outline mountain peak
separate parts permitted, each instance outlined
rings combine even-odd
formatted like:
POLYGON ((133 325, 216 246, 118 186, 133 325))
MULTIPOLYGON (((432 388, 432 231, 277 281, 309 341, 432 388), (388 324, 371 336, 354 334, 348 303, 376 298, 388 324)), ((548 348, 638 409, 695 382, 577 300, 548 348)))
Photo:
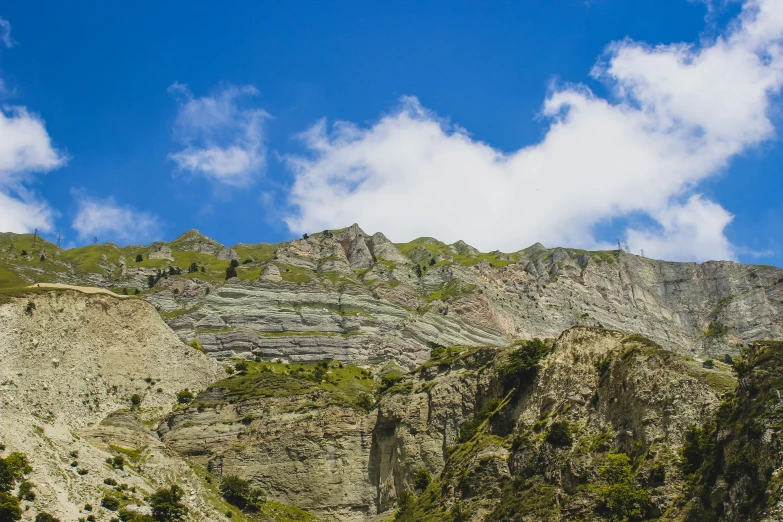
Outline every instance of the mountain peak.
POLYGON ((460 255, 474 255, 479 253, 479 250, 471 246, 462 240, 459 240, 449 246, 450 250, 460 255))
POLYGON ((184 242, 199 241, 203 241, 215 244, 220 244, 213 239, 206 236, 196 229, 194 228, 183 233, 171 242, 174 243, 184 242))

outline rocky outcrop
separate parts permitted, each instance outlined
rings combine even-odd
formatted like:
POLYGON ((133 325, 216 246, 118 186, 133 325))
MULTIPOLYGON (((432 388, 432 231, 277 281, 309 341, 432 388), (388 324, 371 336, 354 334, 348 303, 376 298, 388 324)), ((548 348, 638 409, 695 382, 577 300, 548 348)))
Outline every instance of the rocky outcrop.
POLYGON ((370 239, 368 246, 375 257, 378 258, 402 265, 406 265, 411 263, 411 260, 404 256, 394 244, 389 241, 383 233, 377 231, 370 239))
POLYGON ((421 491, 420 474, 433 477, 432 493, 420 495, 415 508, 401 520, 423 520, 426 514, 460 509, 474 514, 476 520, 500 520, 504 497, 511 506, 520 502, 511 483, 526 481, 559 499, 531 520, 576 520, 590 515, 598 504, 579 483, 601 484, 600 468, 607 455, 618 452, 643 456, 640 477, 664 475, 645 486, 653 515, 671 511, 685 483, 679 471, 679 453, 688 427, 708 421, 724 395, 732 392, 736 382, 727 366, 718 362, 706 369, 697 361, 665 351, 644 337, 593 327, 578 327, 564 332, 556 341, 505 348, 439 347, 434 358, 402 378, 390 380, 387 389, 370 413, 329 396, 328 388, 294 377, 298 371, 281 364, 252 366, 248 376, 220 381, 201 394, 192 406, 174 412, 161 427, 162 438, 170 448, 210 469, 215 474, 239 474, 267 490, 273 498, 303 507, 329 520, 381 520, 394 510, 403 491, 421 491), (513 359, 528 346, 542 347, 535 359, 513 359), (565 440, 550 435, 558 425, 567 432, 565 440), (513 360, 535 363, 521 373, 513 360))
POLYGON ((174 262, 171 249, 168 246, 160 244, 153 244, 150 249, 148 253, 148 259, 163 259, 174 262))
MULTIPOLYGON (((686 478, 680 471, 679 453, 689 427, 710 421, 723 395, 732 392, 735 381, 728 366, 718 363, 708 370, 694 360, 667 352, 644 337, 586 326, 565 331, 549 349, 546 343, 523 344, 504 353, 496 351, 489 362, 470 352, 453 357, 447 354, 427 365, 452 366, 451 372, 462 373, 459 408, 447 407, 450 418, 460 426, 457 439, 450 442, 447 428, 442 447, 424 446, 434 424, 419 421, 437 416, 437 409, 421 407, 416 397, 424 390, 432 391, 449 381, 429 380, 423 369, 412 378, 409 392, 393 402, 400 407, 411 404, 386 433, 401 431, 401 437, 389 439, 399 446, 394 455, 421 455, 401 461, 389 484, 387 498, 393 500, 403 490, 416 491, 415 470, 422 462, 437 479, 396 517, 402 521, 422 520, 431 513, 444 513, 473 520, 578 520, 610 518, 634 509, 640 519, 682 520, 680 497, 686 486, 686 478), (404 425, 419 423, 415 437, 405 437, 404 425), (612 499, 614 512, 605 512, 604 499, 612 499), (537 364, 536 355, 549 351, 537 364), (628 494, 639 500, 632 506, 628 494)), ((385 397, 379 406, 380 413, 391 398, 385 397)), ((383 425, 380 415, 375 432, 383 425)))
POLYGON ((695 497, 688 507, 689 518, 693 520, 716 520, 722 522, 738 522, 748 520, 771 522, 780 520, 783 516, 783 491, 781 487, 783 448, 781 437, 783 419, 779 389, 783 388, 783 343, 771 341, 751 342, 743 351, 743 361, 738 367, 739 386, 736 394, 724 404, 713 422, 703 424, 692 432, 683 464, 685 472, 693 474, 691 482, 695 497))
POLYGON ((482 348, 452 355, 425 365, 413 374, 405 377, 379 401, 372 448, 369 456, 372 472, 370 479, 377 493, 375 500, 378 512, 386 512, 394 507, 399 493, 404 490, 415 491, 414 477, 422 469, 435 476, 443 470, 448 456, 447 450, 457 443, 461 425, 475 414, 483 399, 498 394, 496 374, 487 365, 506 350, 495 348, 482 348))
POLYGON ((451 245, 449 245, 449 249, 456 254, 461 255, 474 255, 479 254, 479 251, 475 248, 469 245, 465 241, 459 240, 451 245))

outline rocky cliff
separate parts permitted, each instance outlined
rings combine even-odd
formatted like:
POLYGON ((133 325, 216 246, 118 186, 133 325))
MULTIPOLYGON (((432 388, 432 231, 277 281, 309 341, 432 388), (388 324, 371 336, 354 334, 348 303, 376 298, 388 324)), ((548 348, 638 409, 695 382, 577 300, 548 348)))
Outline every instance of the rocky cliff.
POLYGON ((251 363, 248 372, 211 385, 189 407, 173 413, 163 429, 163 440, 175 450, 196 460, 216 474, 240 474, 254 481, 276 498, 308 509, 330 520, 384 519, 396 511, 399 520, 452 520, 460 512, 470 520, 585 520, 600 512, 601 488, 611 487, 601 470, 608 460, 626 458, 630 480, 644 498, 645 517, 661 517, 665 513, 682 513, 686 476, 681 472, 679 454, 689 427, 709 421, 723 396, 732 393, 736 381, 728 365, 715 361, 708 370, 695 360, 665 350, 645 337, 594 327, 577 327, 562 334, 556 341, 521 343, 508 348, 438 348, 434 358, 406 375, 387 374, 375 406, 337 392, 363 377, 350 377, 348 368, 330 364, 321 385, 312 381, 313 366, 278 363, 251 363), (549 499, 539 507, 528 493, 549 499), (413 505, 407 495, 417 492, 413 505))
POLYGON ((192 230, 170 243, 156 243, 147 247, 119 247, 109 244, 62 250, 40 240, 33 246, 31 237, 5 234, 0 237, 0 284, 7 286, 44 281, 92 284, 141 296, 153 304, 185 343, 197 339, 207 352, 217 356, 301 361, 327 359, 377 365, 392 360, 411 368, 426 360, 433 345, 507 346, 512 340, 554 336, 575 325, 591 325, 637 332, 677 352, 701 356, 737 354, 743 344, 754 340, 783 338, 783 270, 774 267, 743 265, 731 262, 677 263, 653 260, 617 251, 591 252, 535 245, 513 253, 481 253, 461 241, 448 246, 430 237, 393 245, 381 232, 370 236, 355 225, 344 230, 323 232, 282 244, 235 245, 231 250, 192 230), (225 278, 232 262, 236 276, 225 278))

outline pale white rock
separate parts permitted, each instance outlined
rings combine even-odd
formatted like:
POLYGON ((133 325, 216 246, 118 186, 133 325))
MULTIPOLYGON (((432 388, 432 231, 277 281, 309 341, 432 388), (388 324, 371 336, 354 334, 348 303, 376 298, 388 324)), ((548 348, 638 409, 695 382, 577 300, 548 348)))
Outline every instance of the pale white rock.
POLYGON ((279 268, 273 263, 265 264, 261 274, 262 279, 272 282, 278 282, 282 281, 279 268))

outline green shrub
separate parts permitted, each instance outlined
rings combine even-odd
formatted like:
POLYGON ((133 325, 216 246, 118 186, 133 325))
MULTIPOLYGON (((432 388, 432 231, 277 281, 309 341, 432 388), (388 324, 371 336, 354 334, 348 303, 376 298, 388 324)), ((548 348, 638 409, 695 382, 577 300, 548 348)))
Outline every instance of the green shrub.
POLYGON ((46 512, 41 512, 36 515, 35 519, 35 522, 60 522, 60 519, 56 518, 50 514, 46 512))
POLYGON ((421 468, 415 472, 413 483, 414 481, 414 486, 417 491, 422 491, 426 490, 429 485, 431 481, 431 476, 429 472, 426 468, 421 468))
POLYGON ((106 461, 112 468, 121 470, 125 468, 124 467, 125 462, 123 456, 119 455, 112 458, 107 458, 106 461))
POLYGON ((396 517, 406 514, 413 506, 414 502, 414 497, 412 493, 406 489, 403 489, 398 495, 397 499, 398 511, 396 517))
POLYGON ((651 506, 651 500, 648 492, 641 488, 627 483, 614 484, 599 488, 598 493, 597 511, 611 521, 633 522, 642 521, 648 519, 651 506))
POLYGON ((139 394, 133 394, 130 398, 131 405, 131 409, 135 409, 139 407, 141 403, 141 398, 139 394))
POLYGON ((162 522, 167 522, 181 520, 185 518, 187 514, 187 508, 181 503, 182 491, 177 485, 173 485, 169 488, 160 488, 150 496, 149 503, 152 510, 152 518, 157 521, 162 522))
POLYGON ((19 486, 17 496, 20 500, 29 501, 31 502, 35 500, 36 496, 33 490, 34 485, 28 481, 22 481, 19 486))
POLYGON ((729 328, 725 325, 716 319, 713 319, 708 325, 704 332, 704 336, 710 338, 718 338, 723 336, 728 332, 729 328))
POLYGON ((247 361, 241 360, 235 363, 234 367, 237 373, 240 374, 244 374, 248 371, 249 365, 247 361))
POLYGON ((623 453, 608 454, 603 463, 599 466, 598 473, 605 485, 597 488, 597 497, 596 512, 613 521, 636 522, 648 519, 652 505, 649 493, 635 484, 630 457, 623 453))
POLYGON ((473 438, 482 424, 499 406, 501 402, 499 398, 494 398, 487 401, 481 409, 476 414, 473 419, 465 422, 460 427, 457 442, 459 443, 463 443, 467 442, 473 438))
POLYGON ((528 384, 535 376, 539 368, 541 359, 548 353, 549 348, 544 342, 537 338, 533 339, 534 340, 521 342, 521 346, 510 353, 507 364, 499 368, 499 373, 506 393, 515 387, 519 388, 520 382, 524 385, 528 384))
POLYGON ((220 486, 220 491, 222 496, 226 501, 244 511, 258 511, 260 503, 264 502, 265 498, 264 494, 260 489, 253 487, 249 481, 232 475, 227 475, 222 478, 220 486))
POLYGON ((318 365, 314 368, 312 376, 312 380, 317 383, 321 383, 326 376, 326 370, 322 365, 318 365))
POLYGON ((104 495, 103 500, 102 498, 101 506, 111 511, 117 511, 120 506, 120 500, 116 497, 112 495, 104 495))
POLYGON ((0 492, 9 492, 16 486, 16 482, 32 471, 26 455, 22 453, 15 452, 10 454, 5 458, 0 458, 0 492))
POLYGON ((371 410, 374 404, 374 401, 371 395, 366 393, 364 393, 359 395, 357 400, 357 404, 360 408, 368 411, 371 410))
POLYGON ((194 400, 194 394, 186 388, 176 394, 177 402, 180 404, 188 404, 194 400))
POLYGON ((570 446, 573 442, 571 426, 567 421, 562 420, 553 423, 550 428, 546 437, 546 441, 554 446, 570 446))
POLYGON ((666 468, 662 463, 658 463, 651 468, 649 472, 649 481, 652 485, 657 486, 665 484, 666 474, 666 468))
POLYGON ((691 426, 686 430, 684 442, 680 450, 680 454, 682 458, 681 465, 683 472, 687 475, 696 473, 701 467, 708 455, 712 453, 712 444, 708 429, 695 426, 691 426))
POLYGON ((14 496, 6 492, 0 492, 0 521, 7 521, 11 522, 21 520, 22 512, 20 505, 20 501, 14 496))
POLYGON ((706 359, 702 364, 703 368, 708 369, 714 369, 715 365, 714 366, 714 361, 711 359, 706 359))
POLYGON ((381 377, 381 382, 379 392, 382 393, 395 385, 401 379, 402 375, 396 372, 389 372, 381 377))

